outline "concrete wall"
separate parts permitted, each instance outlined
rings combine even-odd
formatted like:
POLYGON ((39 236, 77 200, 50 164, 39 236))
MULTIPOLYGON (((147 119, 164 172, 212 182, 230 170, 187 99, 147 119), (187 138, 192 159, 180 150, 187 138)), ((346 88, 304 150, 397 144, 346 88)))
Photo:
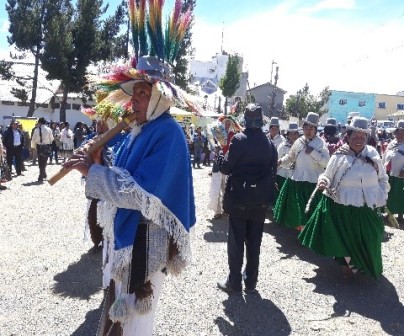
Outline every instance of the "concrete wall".
POLYGON ((340 91, 331 90, 331 95, 327 105, 329 116, 334 118, 342 124, 346 124, 347 117, 349 112, 359 112, 361 116, 371 119, 375 112, 375 103, 376 99, 375 94, 361 93, 350 92, 340 91))
POLYGON ((376 94, 375 105, 374 107, 375 111, 375 115, 376 119, 380 120, 383 119, 388 119, 390 114, 392 114, 398 111, 397 105, 400 104, 404 106, 404 96, 398 95, 397 95, 376 94))

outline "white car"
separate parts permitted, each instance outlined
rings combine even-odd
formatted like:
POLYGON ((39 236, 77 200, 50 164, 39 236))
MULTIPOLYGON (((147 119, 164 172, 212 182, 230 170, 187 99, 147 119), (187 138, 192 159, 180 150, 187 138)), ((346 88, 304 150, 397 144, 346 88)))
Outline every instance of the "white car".
POLYGON ((389 133, 393 133, 396 128, 395 122, 391 120, 378 120, 377 123, 377 127, 380 129, 384 129, 389 133))

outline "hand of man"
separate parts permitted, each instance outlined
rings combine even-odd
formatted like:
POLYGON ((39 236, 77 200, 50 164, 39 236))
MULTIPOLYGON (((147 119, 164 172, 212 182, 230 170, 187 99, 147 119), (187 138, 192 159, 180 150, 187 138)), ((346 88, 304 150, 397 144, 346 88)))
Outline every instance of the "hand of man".
POLYGON ((70 158, 70 159, 63 164, 63 167, 68 169, 71 170, 75 169, 79 171, 83 176, 87 176, 89 170, 91 166, 94 162, 91 156, 89 155, 85 152, 81 150, 76 152, 70 158))

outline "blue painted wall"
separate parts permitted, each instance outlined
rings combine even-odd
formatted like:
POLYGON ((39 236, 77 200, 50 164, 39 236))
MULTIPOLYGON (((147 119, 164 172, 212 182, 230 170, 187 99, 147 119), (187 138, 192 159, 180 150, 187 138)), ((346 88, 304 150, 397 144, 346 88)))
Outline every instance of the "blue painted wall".
POLYGON ((330 98, 327 105, 329 115, 334 118, 343 125, 345 124, 347 119, 347 115, 351 112, 359 112, 361 116, 362 116, 368 119, 372 118, 375 112, 375 104, 376 96, 375 94, 361 93, 350 92, 330 90, 331 94, 330 98), (340 104, 341 99, 347 102, 344 104, 340 104))

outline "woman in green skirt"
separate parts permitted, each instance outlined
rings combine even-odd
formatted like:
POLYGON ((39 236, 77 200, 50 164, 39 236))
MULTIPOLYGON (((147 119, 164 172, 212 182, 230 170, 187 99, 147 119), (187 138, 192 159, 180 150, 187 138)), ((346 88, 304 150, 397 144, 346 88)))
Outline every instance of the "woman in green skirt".
MULTIPOLYGON (((299 127, 297 123, 289 122, 289 127, 286 131, 286 135, 285 140, 281 143, 277 149, 278 153, 278 157, 281 158, 289 153, 290 150, 295 141, 299 138, 300 134, 299 133, 299 127)), ((292 172, 291 167, 287 167, 278 166, 276 178, 276 182, 278 191, 280 191, 285 181, 291 176, 292 172)))
POLYGON ((383 156, 383 163, 388 167, 390 172, 389 181, 391 188, 388 196, 387 205, 388 209, 394 214, 398 214, 398 219, 403 222, 404 212, 404 142, 404 120, 398 122, 397 127, 394 133, 395 138, 388 146, 386 151, 383 156))
MULTIPOLYGON (((277 199, 274 209, 274 218, 279 225, 300 229, 306 224, 308 217, 305 212, 306 204, 316 186, 319 175, 323 173, 329 159, 329 153, 324 141, 316 135, 319 117, 317 113, 309 112, 303 124, 303 136, 297 139, 291 148, 288 154, 279 159, 278 164, 282 167, 291 168, 292 172, 290 178, 285 181, 277 199)), ((319 202, 320 195, 317 199, 319 202)))
POLYGON ((355 117, 347 128, 347 134, 348 144, 344 145, 333 154, 324 173, 319 177, 318 186, 319 190, 325 190, 320 201, 299 237, 302 244, 321 255, 334 257, 342 262, 344 275, 349 276, 356 272, 361 271, 376 278, 382 273, 381 243, 384 229, 382 220, 378 213, 378 208, 385 206, 389 189, 388 177, 379 155, 375 148, 366 145, 369 132, 366 118, 355 117))

